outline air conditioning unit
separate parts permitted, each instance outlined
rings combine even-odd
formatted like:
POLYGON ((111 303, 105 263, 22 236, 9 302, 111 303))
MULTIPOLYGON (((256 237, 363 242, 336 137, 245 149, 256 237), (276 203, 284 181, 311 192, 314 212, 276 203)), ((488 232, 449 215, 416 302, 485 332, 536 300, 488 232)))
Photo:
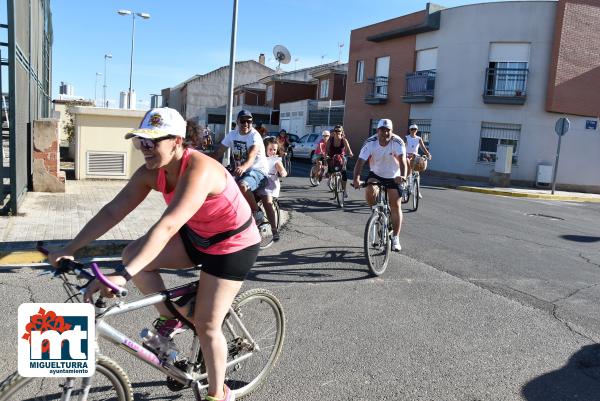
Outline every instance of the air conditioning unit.
POLYGON ((551 165, 539 164, 537 167, 537 172, 536 187, 549 187, 552 182, 553 166, 551 165))

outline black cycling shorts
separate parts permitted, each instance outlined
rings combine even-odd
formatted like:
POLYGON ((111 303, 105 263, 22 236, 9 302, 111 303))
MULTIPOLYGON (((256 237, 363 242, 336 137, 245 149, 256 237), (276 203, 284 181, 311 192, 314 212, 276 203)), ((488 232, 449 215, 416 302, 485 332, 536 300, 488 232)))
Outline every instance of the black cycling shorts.
POLYGON ((366 179, 367 183, 371 177, 372 178, 385 185, 387 189, 397 189, 399 196, 402 197, 402 188, 400 184, 397 184, 393 178, 384 178, 377 175, 370 171, 366 179))
POLYGON ((237 281, 243 281, 257 259, 260 247, 260 243, 248 247, 230 254, 214 255, 205 253, 195 247, 190 239, 185 226, 178 231, 187 254, 190 259, 195 265, 199 265, 200 270, 219 278, 237 281))

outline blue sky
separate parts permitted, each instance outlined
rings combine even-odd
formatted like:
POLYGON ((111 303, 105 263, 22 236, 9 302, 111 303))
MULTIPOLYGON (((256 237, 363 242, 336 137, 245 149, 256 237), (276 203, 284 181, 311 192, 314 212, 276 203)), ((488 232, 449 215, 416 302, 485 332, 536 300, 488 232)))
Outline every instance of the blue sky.
MULTIPOLYGON (((61 80, 73 84, 76 95, 94 99, 96 72, 104 73, 104 53, 110 53, 113 57, 107 64, 107 100, 118 101, 119 92, 128 89, 132 17, 117 15, 117 9, 125 9, 152 14, 149 20, 136 18, 135 47, 132 87, 136 90, 139 108, 148 107, 150 94, 159 93, 162 88, 174 86, 195 74, 203 74, 229 63, 229 51, 233 0, 51 0, 54 36, 53 51, 53 97, 57 96, 61 80)), ((427 1, 407 0, 239 0, 237 47, 237 60, 257 59, 260 53, 265 53, 269 67, 277 66, 272 59, 272 47, 277 44, 285 45, 290 51, 293 59, 283 70, 306 67, 339 59, 338 43, 343 43, 341 61, 347 61, 350 32, 354 29, 424 9, 427 1)), ((446 0, 439 3, 447 7, 482 2, 465 0, 446 0)), ((97 97, 101 104, 103 76, 98 78, 97 97)))

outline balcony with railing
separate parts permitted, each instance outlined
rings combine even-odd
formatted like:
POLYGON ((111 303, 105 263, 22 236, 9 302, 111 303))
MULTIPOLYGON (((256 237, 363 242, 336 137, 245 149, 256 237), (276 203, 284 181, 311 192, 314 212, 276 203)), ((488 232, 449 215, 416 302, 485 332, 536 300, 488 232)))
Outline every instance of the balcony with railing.
POLYGON ((403 97, 403 102, 408 103, 433 103, 436 73, 436 70, 426 70, 406 74, 406 85, 405 94, 403 97))
POLYGON ((379 76, 372 78, 367 79, 367 92, 364 99, 366 104, 386 104, 388 97, 388 77, 379 76))
POLYGON ((483 96, 484 103, 489 104, 504 104, 521 105, 525 103, 526 99, 526 94, 528 73, 528 69, 506 68, 487 68, 486 73, 485 88, 483 96))

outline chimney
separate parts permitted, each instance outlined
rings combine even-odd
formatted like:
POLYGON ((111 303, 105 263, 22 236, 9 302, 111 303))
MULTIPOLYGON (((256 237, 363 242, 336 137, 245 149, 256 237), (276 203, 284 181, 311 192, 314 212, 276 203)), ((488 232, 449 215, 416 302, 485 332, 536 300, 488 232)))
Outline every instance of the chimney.
POLYGON ((265 65, 265 57, 264 53, 261 53, 259 56, 259 63, 263 65, 265 65))

